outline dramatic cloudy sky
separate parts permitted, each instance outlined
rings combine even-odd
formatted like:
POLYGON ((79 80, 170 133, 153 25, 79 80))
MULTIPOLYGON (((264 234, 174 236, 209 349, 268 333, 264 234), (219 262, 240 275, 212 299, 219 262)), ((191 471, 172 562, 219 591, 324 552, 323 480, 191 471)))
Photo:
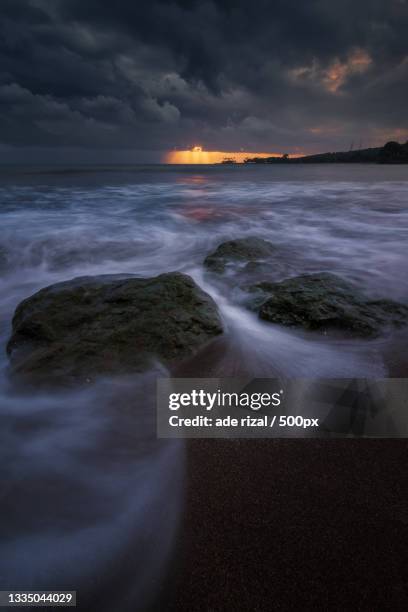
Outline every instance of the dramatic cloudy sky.
POLYGON ((90 161, 99 158, 134 161, 159 159, 163 151, 200 144, 209 150, 299 152, 348 149, 352 141, 367 147, 391 139, 408 139, 408 0, 0 0, 0 160, 62 158, 66 155, 90 161))

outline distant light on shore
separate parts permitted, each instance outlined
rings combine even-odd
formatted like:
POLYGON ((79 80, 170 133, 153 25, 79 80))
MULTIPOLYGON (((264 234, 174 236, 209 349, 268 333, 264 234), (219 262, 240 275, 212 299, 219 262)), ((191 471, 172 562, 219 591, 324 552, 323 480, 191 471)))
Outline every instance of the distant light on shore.
POLYGON ((169 151, 164 157, 163 162, 169 164, 213 164, 220 163, 226 160, 232 160, 238 163, 242 163, 246 158, 263 157, 261 158, 274 157, 280 157, 283 153, 250 152, 241 151, 237 152, 215 151, 205 151, 199 146, 195 146, 190 150, 169 151))

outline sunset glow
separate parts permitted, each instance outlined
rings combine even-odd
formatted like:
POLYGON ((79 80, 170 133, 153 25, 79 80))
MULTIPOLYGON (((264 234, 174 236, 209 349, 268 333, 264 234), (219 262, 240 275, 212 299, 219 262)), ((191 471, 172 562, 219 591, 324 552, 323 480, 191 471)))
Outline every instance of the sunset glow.
POLYGON ((234 160, 238 163, 242 163, 246 158, 263 157, 280 157, 282 153, 249 152, 241 151, 237 152, 215 151, 205 151, 199 146, 195 146, 190 150, 171 151, 164 156, 163 162, 169 164, 215 164, 220 163, 226 159, 230 159, 234 160))

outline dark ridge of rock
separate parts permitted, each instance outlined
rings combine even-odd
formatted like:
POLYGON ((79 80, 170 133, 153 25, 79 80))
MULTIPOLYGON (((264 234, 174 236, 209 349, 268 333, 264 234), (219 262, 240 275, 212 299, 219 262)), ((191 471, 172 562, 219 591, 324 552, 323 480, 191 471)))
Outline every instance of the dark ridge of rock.
POLYGON ((196 353, 200 347, 223 331, 215 301, 195 284, 191 278, 181 273, 168 273, 152 278, 141 278, 112 275, 79 278, 47 287, 20 303, 13 316, 13 332, 6 349, 10 356, 12 374, 35 384, 70 384, 88 381, 99 375, 138 372, 145 370, 156 360, 169 365, 196 353))
POLYGON ((248 237, 224 242, 219 245, 214 252, 210 253, 204 260, 204 265, 210 270, 214 272, 220 273, 224 272, 226 268, 229 264, 251 262, 255 262, 270 257, 275 251, 274 245, 263 239, 255 237, 248 237))
POLYGON ((333 274, 324 273, 297 276, 278 283, 262 282, 250 287, 253 298, 250 307, 258 311, 260 319, 288 326, 296 326, 311 330, 324 331, 334 329, 343 330, 355 336, 372 337, 379 335, 382 329, 390 325, 400 326, 408 323, 408 306, 389 300, 369 300, 352 285, 333 274))

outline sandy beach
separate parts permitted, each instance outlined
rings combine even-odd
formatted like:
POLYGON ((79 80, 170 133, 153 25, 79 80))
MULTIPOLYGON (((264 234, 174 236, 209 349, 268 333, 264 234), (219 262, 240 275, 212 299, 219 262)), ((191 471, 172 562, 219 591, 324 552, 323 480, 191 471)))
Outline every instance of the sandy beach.
POLYGON ((216 612, 235 610, 353 610, 407 609, 408 593, 406 587, 408 554, 405 544, 408 533, 408 517, 405 503, 408 493, 408 480, 404 467, 408 451, 408 443, 402 440, 349 440, 324 441, 308 440, 207 441, 193 440, 188 443, 187 505, 181 531, 183 554, 172 610, 216 612))

